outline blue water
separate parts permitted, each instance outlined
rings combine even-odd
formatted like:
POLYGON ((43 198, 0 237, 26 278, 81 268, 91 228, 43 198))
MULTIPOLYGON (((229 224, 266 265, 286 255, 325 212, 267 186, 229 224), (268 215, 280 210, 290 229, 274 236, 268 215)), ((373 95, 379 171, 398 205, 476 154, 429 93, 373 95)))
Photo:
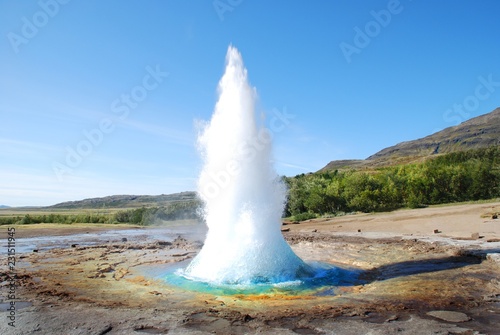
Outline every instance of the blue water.
POLYGON ((167 272, 159 276, 163 280, 169 284, 188 291, 192 291, 217 295, 238 295, 242 294, 247 295, 272 294, 302 295, 306 294, 320 296, 334 295, 338 287, 354 286, 363 284, 363 280, 359 278, 363 271, 355 269, 345 269, 325 263, 314 262, 308 264, 313 271, 307 275, 296 278, 292 278, 284 279, 279 282, 269 282, 262 278, 257 278, 251 282, 246 282, 229 284, 221 283, 214 283, 192 280, 187 277, 180 266, 170 268, 167 272))

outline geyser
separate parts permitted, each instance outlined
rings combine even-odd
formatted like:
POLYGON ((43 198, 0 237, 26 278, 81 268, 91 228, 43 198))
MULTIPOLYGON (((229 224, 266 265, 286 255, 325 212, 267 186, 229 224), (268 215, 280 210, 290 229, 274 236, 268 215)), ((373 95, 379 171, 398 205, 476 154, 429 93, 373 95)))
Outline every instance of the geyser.
POLYGON ((257 120, 255 109, 256 91, 249 83, 241 55, 236 48, 230 46, 227 51, 225 72, 219 83, 219 98, 210 123, 205 126, 198 139, 204 163, 198 182, 198 192, 204 204, 204 217, 209 228, 203 248, 183 272, 183 276, 189 279, 215 284, 229 285, 241 285, 261 283, 279 283, 293 281, 312 275, 313 270, 295 254, 284 239, 281 232, 281 220, 286 198, 286 189, 273 167, 271 156, 271 132, 257 120))

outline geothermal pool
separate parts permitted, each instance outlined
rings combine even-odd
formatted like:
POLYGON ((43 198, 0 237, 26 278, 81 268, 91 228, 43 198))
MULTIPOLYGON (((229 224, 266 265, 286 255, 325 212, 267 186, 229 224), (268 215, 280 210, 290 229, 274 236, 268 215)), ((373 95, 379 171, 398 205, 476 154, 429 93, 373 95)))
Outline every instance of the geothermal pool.
MULTIPOLYGON (((165 236, 157 236, 157 229, 144 229, 134 238, 130 233, 128 240, 108 239, 109 234, 104 234, 93 245, 72 247, 61 245, 35 253, 27 252, 18 254, 17 272, 19 279, 17 293, 19 304, 18 317, 22 330, 28 333, 39 326, 46 333, 98 334, 112 327, 110 333, 188 334, 194 331, 205 333, 243 334, 257 331, 288 334, 321 334, 325 333, 350 334, 347 329, 357 329, 357 334, 378 330, 382 334, 404 329, 409 334, 425 329, 441 332, 458 333, 459 328, 479 330, 487 334, 494 334, 500 320, 500 269, 497 263, 484 259, 484 255, 500 248, 485 242, 449 243, 444 238, 440 241, 426 241, 409 236, 395 236, 384 238, 371 238, 334 233, 324 228, 313 234, 305 223, 298 226, 300 230, 283 233, 296 256, 311 263, 329 264, 348 275, 344 279, 337 273, 320 285, 309 287, 283 287, 270 285, 261 291, 256 284, 250 288, 234 286, 188 287, 165 280, 165 274, 190 263, 202 248, 203 236, 199 234, 199 226, 194 224, 183 228, 178 227, 165 236), (458 324, 437 320, 426 313, 441 310, 464 312, 471 320, 458 324)), ((1 273, 6 270, 2 262, 1 273)), ((189 281, 201 285, 199 281, 189 281)))
POLYGON ((213 282, 194 280, 184 275, 184 269, 187 264, 179 264, 166 269, 165 273, 161 273, 157 277, 169 284, 185 290, 200 292, 216 295, 239 295, 243 294, 252 295, 266 294, 300 295, 335 295, 335 288, 342 287, 361 285, 366 282, 361 276, 362 271, 353 268, 349 269, 334 266, 326 263, 316 262, 312 262, 308 264, 311 274, 307 276, 275 282, 271 282, 266 278, 260 282, 258 278, 250 282, 235 283, 213 282))

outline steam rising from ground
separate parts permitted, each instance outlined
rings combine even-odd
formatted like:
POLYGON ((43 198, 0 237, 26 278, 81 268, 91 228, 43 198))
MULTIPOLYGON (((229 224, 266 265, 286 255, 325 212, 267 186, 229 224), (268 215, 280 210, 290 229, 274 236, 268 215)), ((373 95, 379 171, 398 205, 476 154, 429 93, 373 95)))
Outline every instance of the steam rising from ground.
POLYGON ((226 67, 225 72, 219 83, 219 97, 211 121, 205 128, 199 137, 199 143, 204 161, 204 167, 199 178, 198 191, 205 205, 204 214, 209 229, 203 248, 184 271, 184 276, 199 281, 220 284, 276 283, 294 280, 309 272, 309 268, 291 249, 281 234, 281 217, 286 197, 286 188, 280 180, 271 163, 271 133, 257 122, 254 108, 256 97, 255 89, 250 86, 241 55, 236 48, 230 46, 226 56, 226 67))

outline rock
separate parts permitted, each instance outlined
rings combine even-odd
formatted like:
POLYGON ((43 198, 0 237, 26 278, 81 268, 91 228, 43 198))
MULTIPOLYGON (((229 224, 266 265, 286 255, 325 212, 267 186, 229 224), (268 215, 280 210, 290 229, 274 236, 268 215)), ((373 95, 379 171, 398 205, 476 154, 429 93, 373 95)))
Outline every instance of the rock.
POLYGON ((497 218, 498 220, 498 214, 493 214, 492 217, 492 219, 496 220, 497 218))
POLYGON ((289 232, 290 230, 290 228, 285 228, 280 230, 282 231, 280 232, 289 232))
POLYGON ((103 335, 108 333, 112 331, 113 329, 114 328, 110 325, 106 325, 103 329, 97 332, 98 335, 103 335))
POLYGON ((480 239, 480 237, 479 233, 473 233, 472 235, 471 233, 471 238, 474 240, 480 239))
POLYGON ((436 228, 433 232, 435 233, 433 234, 437 234, 442 232, 437 229, 436 228))
POLYGON ((300 224, 300 222, 298 221, 293 221, 292 224, 300 224))
POLYGON ((122 242, 126 242, 129 240, 126 238, 122 238, 122 242))
POLYGON ((500 294, 489 294, 491 295, 487 295, 483 296, 483 300, 487 302, 500 302, 500 294))
POLYGON ((449 322, 460 323, 467 322, 471 320, 471 318, 465 314, 460 312, 448 311, 432 311, 427 313, 427 315, 434 317, 441 320, 449 322))
POLYGON ((72 243, 71 248, 75 248, 79 245, 77 244, 73 244, 72 243))
POLYGON ((500 265, 500 254, 496 253, 489 253, 485 255, 487 260, 495 263, 499 265, 500 265))
POLYGON ((491 238, 493 239, 488 239, 487 242, 489 243, 500 242, 500 239, 496 238, 491 238))
POLYGON ((38 249, 34 249, 33 251, 34 253, 38 253, 39 250, 38 249))
POLYGON ((121 280, 123 277, 129 273, 128 269, 122 268, 118 269, 113 275, 113 278, 117 281, 121 280))
POLYGON ((315 229, 311 231, 314 233, 317 233, 318 231, 319 230, 315 229))
POLYGON ((100 265, 99 265, 97 269, 97 272, 103 274, 101 273, 106 273, 113 272, 114 270, 114 268, 109 264, 105 263, 100 265))
POLYGON ((358 229, 357 232, 360 233, 361 233, 361 229, 358 229))
POLYGON ((172 257, 184 257, 188 255, 190 253, 188 252, 184 253, 181 253, 173 254, 172 257))
POLYGON ((398 321, 399 317, 397 315, 393 315, 395 316, 392 316, 385 320, 385 322, 389 323, 393 322, 398 321))

